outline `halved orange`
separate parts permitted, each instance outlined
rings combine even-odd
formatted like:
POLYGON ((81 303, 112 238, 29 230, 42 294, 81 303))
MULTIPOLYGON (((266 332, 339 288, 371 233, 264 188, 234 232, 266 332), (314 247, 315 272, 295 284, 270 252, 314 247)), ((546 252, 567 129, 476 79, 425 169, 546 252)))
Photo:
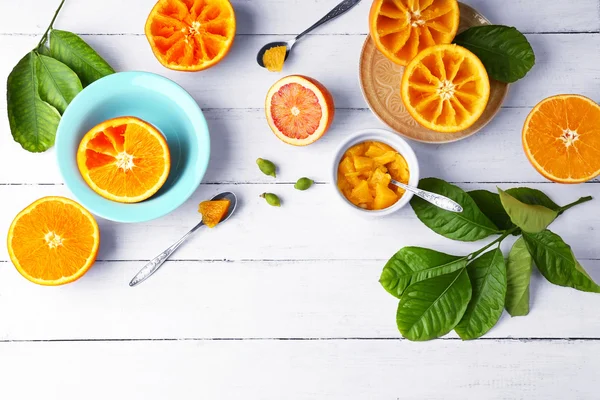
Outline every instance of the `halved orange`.
POLYGON ((79 146, 77 157, 77 164, 81 174, 86 182, 95 192, 104 197, 111 200, 124 203, 136 203, 147 199, 156 193, 166 181, 170 170, 170 155, 166 140, 158 130, 150 124, 135 117, 127 116, 108 120, 91 129, 83 138, 79 146))
POLYGON ((526 119, 522 134, 523 146, 527 157, 534 167, 545 177, 555 182, 564 183, 580 183, 588 181, 600 175, 600 106, 590 99, 579 95, 557 95, 543 100, 535 106, 526 119))
POLYGON ((444 44, 430 47, 422 51, 406 66, 401 83, 401 96, 407 110, 418 123, 427 128, 437 132, 448 133, 459 132, 471 126, 481 117, 488 103, 490 92, 490 83, 486 69, 478 57, 468 50, 460 46, 452 44, 444 44))
POLYGON ((220 62, 230 50, 234 40, 236 29, 236 22, 234 10, 229 0, 159 0, 153 8, 148 17, 145 27, 145 33, 154 54, 162 65, 173 70, 188 71, 198 71, 206 69, 220 62))
POLYGON ((438 44, 446 44, 451 43, 457 32, 459 25, 460 13, 457 0, 375 0, 372 5, 369 18, 370 35, 379 51, 392 61, 401 65, 405 65, 421 51, 426 48, 438 44))
POLYGON ((26 279, 38 284, 52 286, 65 284, 77 280, 86 273, 95 261, 100 241, 100 235, 98 226, 93 216, 79 204, 72 200, 61 197, 45 197, 36 201, 20 212, 13 221, 9 229, 7 243, 10 258, 16 268, 26 279))
POLYGON ((333 121, 335 111, 333 97, 325 87, 316 80, 300 75, 292 75, 281 79, 274 84, 268 92, 265 104, 266 117, 270 127, 277 137, 286 143, 298 146, 303 146, 313 143, 325 134, 333 121))

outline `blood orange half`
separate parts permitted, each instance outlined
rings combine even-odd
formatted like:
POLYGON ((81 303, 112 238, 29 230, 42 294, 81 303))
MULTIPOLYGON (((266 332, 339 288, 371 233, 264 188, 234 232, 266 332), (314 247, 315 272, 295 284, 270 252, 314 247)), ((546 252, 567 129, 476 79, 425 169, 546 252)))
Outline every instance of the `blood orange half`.
POLYGON ((325 134, 333 121, 335 108, 333 98, 327 89, 316 80, 301 75, 292 75, 281 79, 270 88, 266 99, 265 108, 267 120, 272 130, 278 138, 289 144, 297 146, 303 146, 313 143, 325 134))

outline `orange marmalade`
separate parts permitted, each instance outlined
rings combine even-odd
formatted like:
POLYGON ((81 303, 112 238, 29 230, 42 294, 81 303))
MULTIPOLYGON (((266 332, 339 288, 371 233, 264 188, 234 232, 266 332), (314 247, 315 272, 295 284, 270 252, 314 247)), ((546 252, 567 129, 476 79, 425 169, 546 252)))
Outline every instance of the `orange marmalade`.
POLYGON ((353 146, 345 152, 338 167, 337 184, 338 188, 351 203, 366 210, 379 210, 387 208, 396 203, 404 194, 404 190, 390 183, 391 179, 408 184, 410 174, 406 160, 396 150, 384 143, 373 141, 368 141, 353 146))

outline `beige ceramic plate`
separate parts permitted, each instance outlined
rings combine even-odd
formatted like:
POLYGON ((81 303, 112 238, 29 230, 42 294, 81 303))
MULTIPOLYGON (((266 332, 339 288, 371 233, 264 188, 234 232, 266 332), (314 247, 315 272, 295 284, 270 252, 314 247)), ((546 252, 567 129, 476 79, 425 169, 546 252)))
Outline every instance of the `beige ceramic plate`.
MULTIPOLYGON (((371 39, 368 35, 361 53, 360 66, 360 78, 363 94, 370 108, 379 119, 398 133, 412 140, 430 143, 448 143, 463 139, 476 133, 492 120, 499 110, 508 92, 508 85, 491 79, 491 90, 488 104, 483 114, 475 124, 466 130, 456 133, 441 133, 430 130, 419 125, 409 114, 403 104, 400 94, 400 85, 404 67, 396 64, 389 60, 377 50, 371 39)), ((459 3, 460 11, 460 20, 459 33, 470 27, 491 24, 486 18, 469 6, 459 3)))

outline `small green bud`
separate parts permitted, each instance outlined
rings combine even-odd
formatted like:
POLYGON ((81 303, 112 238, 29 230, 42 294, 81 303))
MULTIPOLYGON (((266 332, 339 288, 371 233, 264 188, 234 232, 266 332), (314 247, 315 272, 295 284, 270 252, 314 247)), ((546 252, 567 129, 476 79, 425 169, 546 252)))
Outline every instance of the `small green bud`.
POLYGON ((313 185, 314 181, 308 178, 304 177, 299 179, 296 183, 294 187, 298 190, 303 191, 308 189, 313 185))
POLYGON ((256 162, 260 170, 266 175, 273 176, 271 177, 276 177, 276 168, 275 164, 268 160, 263 159, 259 157, 256 161, 256 162))
POLYGON ((260 197, 264 198, 268 204, 274 207, 280 207, 281 204, 278 196, 272 193, 263 193, 260 197))

